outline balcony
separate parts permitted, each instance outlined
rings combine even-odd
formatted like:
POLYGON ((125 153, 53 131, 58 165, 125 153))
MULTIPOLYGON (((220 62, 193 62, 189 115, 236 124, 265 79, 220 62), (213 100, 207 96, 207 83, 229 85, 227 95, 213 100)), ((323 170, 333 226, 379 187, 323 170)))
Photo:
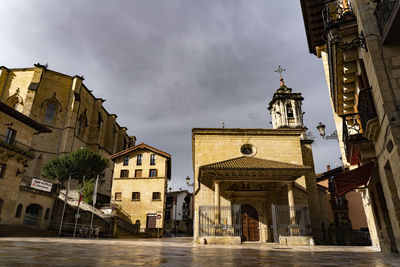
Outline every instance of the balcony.
POLYGON ((358 109, 360 116, 360 120, 362 129, 364 129, 363 136, 367 138, 372 141, 376 141, 378 137, 380 129, 379 122, 377 116, 376 110, 374 104, 372 94, 372 88, 364 88, 359 93, 358 105, 358 109))
POLYGON ((339 25, 346 22, 355 20, 355 16, 354 16, 351 4, 349 0, 329 0, 331 1, 326 1, 325 6, 325 10, 324 8, 323 13, 324 26, 326 33, 334 28, 340 27, 339 26, 339 25))
POLYGON ((375 15, 377 20, 378 26, 380 30, 382 38, 382 43, 385 44, 393 43, 399 41, 400 41, 400 35, 398 34, 398 30, 400 27, 400 2, 397 0, 375 0, 377 3, 375 11, 375 15))
POLYGON ((17 141, 1 134, 0 135, 0 147, 6 148, 9 151, 15 152, 11 154, 13 154, 17 153, 18 154, 28 158, 33 159, 34 156, 33 149, 28 146, 17 141))
POLYGON ((351 165, 355 165, 359 163, 360 159, 360 152, 358 147, 354 145, 358 143, 364 139, 362 135, 362 129, 360 115, 357 113, 352 113, 350 114, 343 115, 343 141, 347 159, 351 165))

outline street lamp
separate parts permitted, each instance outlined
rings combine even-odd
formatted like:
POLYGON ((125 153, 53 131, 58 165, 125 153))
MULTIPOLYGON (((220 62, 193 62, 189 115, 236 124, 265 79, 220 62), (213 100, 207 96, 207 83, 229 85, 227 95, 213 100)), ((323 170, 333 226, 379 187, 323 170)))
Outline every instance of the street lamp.
POLYGON ((318 130, 323 139, 328 140, 338 140, 337 132, 336 130, 330 135, 326 136, 325 125, 320 122, 319 123, 317 127, 318 130))
POLYGON ((194 182, 192 183, 190 183, 190 177, 188 176, 185 178, 187 186, 194 186, 194 182))

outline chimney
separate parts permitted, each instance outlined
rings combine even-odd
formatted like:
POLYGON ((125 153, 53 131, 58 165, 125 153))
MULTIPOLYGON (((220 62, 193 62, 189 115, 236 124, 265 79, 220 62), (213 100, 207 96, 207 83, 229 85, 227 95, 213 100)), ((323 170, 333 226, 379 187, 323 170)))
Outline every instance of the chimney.
POLYGON ((329 165, 326 166, 327 171, 330 171, 331 170, 331 166, 329 165))

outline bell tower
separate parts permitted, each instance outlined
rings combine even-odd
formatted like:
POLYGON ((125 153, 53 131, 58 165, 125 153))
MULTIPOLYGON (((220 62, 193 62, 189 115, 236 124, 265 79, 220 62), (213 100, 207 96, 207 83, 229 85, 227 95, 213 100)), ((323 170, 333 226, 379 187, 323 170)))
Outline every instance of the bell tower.
POLYGON ((274 94, 273 97, 268 106, 272 119, 272 124, 274 129, 285 128, 305 128, 303 121, 303 113, 301 107, 304 99, 301 95, 301 93, 293 93, 291 88, 288 88, 285 84, 282 74, 285 70, 280 67, 274 72, 278 72, 280 75, 280 86, 274 94))

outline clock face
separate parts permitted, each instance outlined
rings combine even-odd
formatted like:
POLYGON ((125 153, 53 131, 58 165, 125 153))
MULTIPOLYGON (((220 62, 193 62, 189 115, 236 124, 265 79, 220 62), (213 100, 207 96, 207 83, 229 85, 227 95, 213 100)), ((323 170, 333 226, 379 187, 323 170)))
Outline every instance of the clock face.
POLYGON ((249 155, 253 153, 253 150, 251 146, 247 145, 243 146, 242 145, 241 152, 242 154, 249 155))

